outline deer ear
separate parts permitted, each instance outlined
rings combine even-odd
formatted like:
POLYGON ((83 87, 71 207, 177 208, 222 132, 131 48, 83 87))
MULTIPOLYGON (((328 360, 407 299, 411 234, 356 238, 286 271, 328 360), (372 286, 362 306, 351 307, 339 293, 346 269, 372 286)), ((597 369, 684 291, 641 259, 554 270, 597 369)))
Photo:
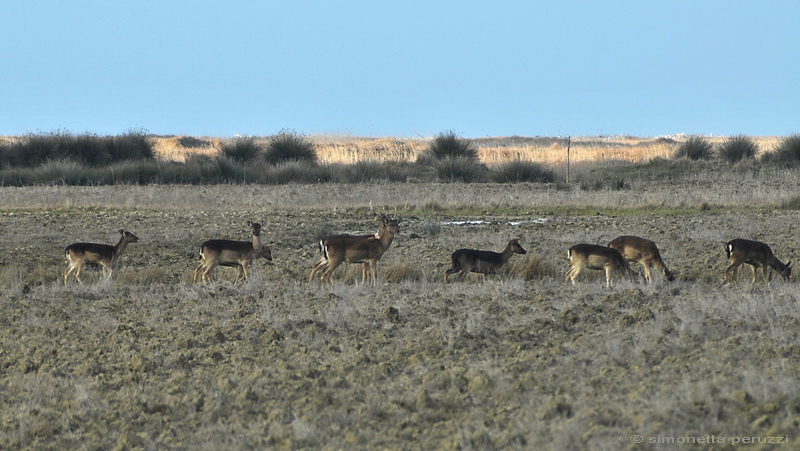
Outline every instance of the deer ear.
POLYGON ((119 233, 122 235, 126 234, 125 233, 123 229, 119 229, 119 233))

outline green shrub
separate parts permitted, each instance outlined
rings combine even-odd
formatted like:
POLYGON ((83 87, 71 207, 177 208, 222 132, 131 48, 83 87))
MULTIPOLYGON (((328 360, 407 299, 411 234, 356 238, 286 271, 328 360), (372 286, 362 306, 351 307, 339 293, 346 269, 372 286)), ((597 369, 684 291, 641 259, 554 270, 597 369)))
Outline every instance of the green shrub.
POLYGON ((265 160, 271 164, 279 164, 287 162, 295 161, 313 165, 317 164, 317 155, 314 143, 309 139, 292 131, 283 131, 269 139, 265 154, 265 160))
POLYGON ((460 139, 454 131, 449 131, 440 134, 433 140, 426 151, 421 156, 422 160, 431 159, 437 160, 448 159, 460 159, 473 161, 477 161, 477 150, 468 140, 460 139))
POLYGON ((682 143, 674 154, 672 158, 686 158, 692 160, 707 160, 713 158, 713 145, 707 141, 704 137, 696 136, 692 136, 686 141, 682 143))
POLYGON ((783 138, 775 147, 773 152, 766 154, 762 157, 762 161, 790 164, 794 165, 800 163, 800 135, 794 134, 783 138))
POLYGON ((469 158, 461 157, 450 157, 436 160, 432 164, 437 176, 438 180, 444 182, 481 182, 487 179, 488 170, 485 166, 469 158))
POLYGON ((232 141, 228 141, 223 143, 220 148, 221 153, 227 158, 240 163, 246 163, 255 159, 258 155, 262 153, 263 149, 262 145, 253 137, 238 137, 232 141))
POLYGON ((554 182, 556 178, 554 172, 535 162, 517 160, 515 161, 506 163, 498 167, 492 174, 493 180, 499 183, 532 182, 549 183, 554 182))
POLYGON ((721 158, 722 158, 730 163, 735 163, 745 159, 753 159, 758 151, 758 147, 752 139, 743 135, 739 135, 734 137, 729 138, 720 144, 718 152, 721 158))

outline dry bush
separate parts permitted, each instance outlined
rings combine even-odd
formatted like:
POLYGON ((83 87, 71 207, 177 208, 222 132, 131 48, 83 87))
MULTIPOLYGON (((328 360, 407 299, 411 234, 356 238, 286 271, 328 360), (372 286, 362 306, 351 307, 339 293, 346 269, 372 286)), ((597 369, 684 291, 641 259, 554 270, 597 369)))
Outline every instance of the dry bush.
POLYGON ((508 273, 516 277, 522 278, 526 280, 538 280, 550 278, 557 278, 559 275, 558 269, 552 263, 548 262, 537 256, 527 255, 521 258, 516 258, 511 260, 508 265, 508 273))
POLYGON ((419 265, 408 263, 395 263, 378 270, 382 272, 382 274, 384 279, 391 282, 412 281, 420 281, 425 279, 425 273, 419 265))

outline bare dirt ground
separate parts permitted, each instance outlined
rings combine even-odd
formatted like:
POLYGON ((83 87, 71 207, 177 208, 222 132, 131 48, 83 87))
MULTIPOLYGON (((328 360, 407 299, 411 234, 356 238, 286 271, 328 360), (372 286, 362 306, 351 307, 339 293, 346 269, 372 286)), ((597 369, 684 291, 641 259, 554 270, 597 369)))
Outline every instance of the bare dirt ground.
POLYGON ((724 173, 713 182, 701 177, 653 186, 633 182, 629 190, 588 192, 535 185, 369 185, 168 187, 56 187, 0 188, 0 279, 2 283, 0 329, 0 448, 285 448, 608 449, 669 447, 733 447, 749 440, 774 441, 763 449, 792 449, 800 446, 800 345, 800 293, 795 275, 789 282, 721 284, 725 242, 738 236, 767 242, 783 262, 800 258, 800 211, 777 208, 799 192, 795 178, 752 179, 745 189, 724 173), (587 274, 576 287, 563 285, 567 248, 579 242, 604 244, 619 234, 641 235, 657 242, 677 282, 619 282, 609 290, 597 274, 587 274), (376 287, 352 283, 359 268, 340 268, 331 287, 320 288, 305 279, 318 256, 314 239, 322 233, 371 233, 377 229, 373 211, 396 211, 403 219, 400 233, 380 264, 381 283, 376 287), (232 285, 233 269, 216 269, 217 282, 202 287, 191 283, 199 243, 210 238, 247 239, 247 220, 264 221, 264 239, 273 245, 274 262, 256 261, 248 283, 232 285), (119 227, 135 232, 142 241, 129 246, 110 282, 98 281, 100 270, 87 271, 87 285, 62 286, 63 247, 74 241, 116 242, 119 227), (503 276, 443 284, 451 252, 460 247, 499 250, 516 235, 529 254, 513 257, 510 271, 503 276))

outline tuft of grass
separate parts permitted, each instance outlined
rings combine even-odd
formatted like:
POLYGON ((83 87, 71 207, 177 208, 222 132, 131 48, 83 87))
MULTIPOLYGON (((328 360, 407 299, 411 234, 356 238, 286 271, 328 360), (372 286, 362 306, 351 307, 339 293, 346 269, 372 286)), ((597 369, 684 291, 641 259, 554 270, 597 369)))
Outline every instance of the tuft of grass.
POLYGON ((719 146, 718 153, 721 158, 730 163, 735 163, 745 159, 754 159, 756 154, 758 151, 758 147, 752 139, 744 135, 737 135, 722 142, 719 146))
POLYGON ((553 171, 535 162, 518 160, 503 164, 493 171, 492 176, 493 180, 499 183, 535 182, 544 183, 551 183, 555 181, 556 177, 553 171))
POLYGON ((239 163, 246 163, 253 160, 264 151, 263 147, 254 137, 240 137, 233 140, 222 143, 220 150, 221 154, 229 159, 239 163))
POLYGON ((440 235, 442 231, 442 227, 441 222, 434 220, 427 220, 422 223, 422 229, 426 236, 435 237, 440 235))
POLYGON ((382 269, 382 275, 384 280, 392 282, 411 281, 420 281, 425 279, 425 273, 419 265, 408 263, 396 263, 382 269))
POLYGON ((120 161, 150 159, 155 158, 152 146, 144 130, 132 129, 118 136, 100 136, 90 133, 75 135, 65 130, 25 135, 19 139, 3 143, 0 147, 0 165, 30 167, 38 166, 54 160, 68 160, 95 167, 120 161))
POLYGON ((477 161, 478 153, 476 148, 467 140, 459 138, 457 134, 453 131, 449 131, 438 134, 430 144, 427 150, 420 156, 423 160, 427 158, 436 160, 451 159, 460 159, 472 161, 477 161))
POLYGON ((459 182, 472 183, 485 181, 488 177, 488 170, 485 165, 478 163, 472 159, 459 157, 453 157, 436 160, 431 164, 437 175, 438 180, 444 182, 459 182))
POLYGON ((293 131, 281 131, 280 133, 270 138, 265 151, 264 157, 267 162, 274 165, 290 162, 302 162, 308 165, 317 165, 317 155, 314 143, 308 138, 293 131))
POLYGON ((713 146, 706 138, 699 136, 693 136, 681 144, 673 155, 673 158, 685 158, 691 160, 710 160, 714 155, 713 150, 713 146))
POLYGON ((794 134, 783 138, 774 148, 773 152, 768 153, 763 155, 762 161, 779 163, 792 166, 800 164, 800 135, 794 134))
POLYGON ((302 183, 321 183, 330 181, 331 174, 327 168, 305 161, 293 160, 295 161, 286 161, 265 169, 263 173, 263 177, 264 183, 275 184, 302 183))
POLYGON ((557 278, 558 274, 558 270, 555 265, 544 261, 540 258, 536 256, 526 256, 522 258, 512 259, 509 264, 508 271, 511 275, 522 278, 526 280, 539 280, 551 278, 557 278))

